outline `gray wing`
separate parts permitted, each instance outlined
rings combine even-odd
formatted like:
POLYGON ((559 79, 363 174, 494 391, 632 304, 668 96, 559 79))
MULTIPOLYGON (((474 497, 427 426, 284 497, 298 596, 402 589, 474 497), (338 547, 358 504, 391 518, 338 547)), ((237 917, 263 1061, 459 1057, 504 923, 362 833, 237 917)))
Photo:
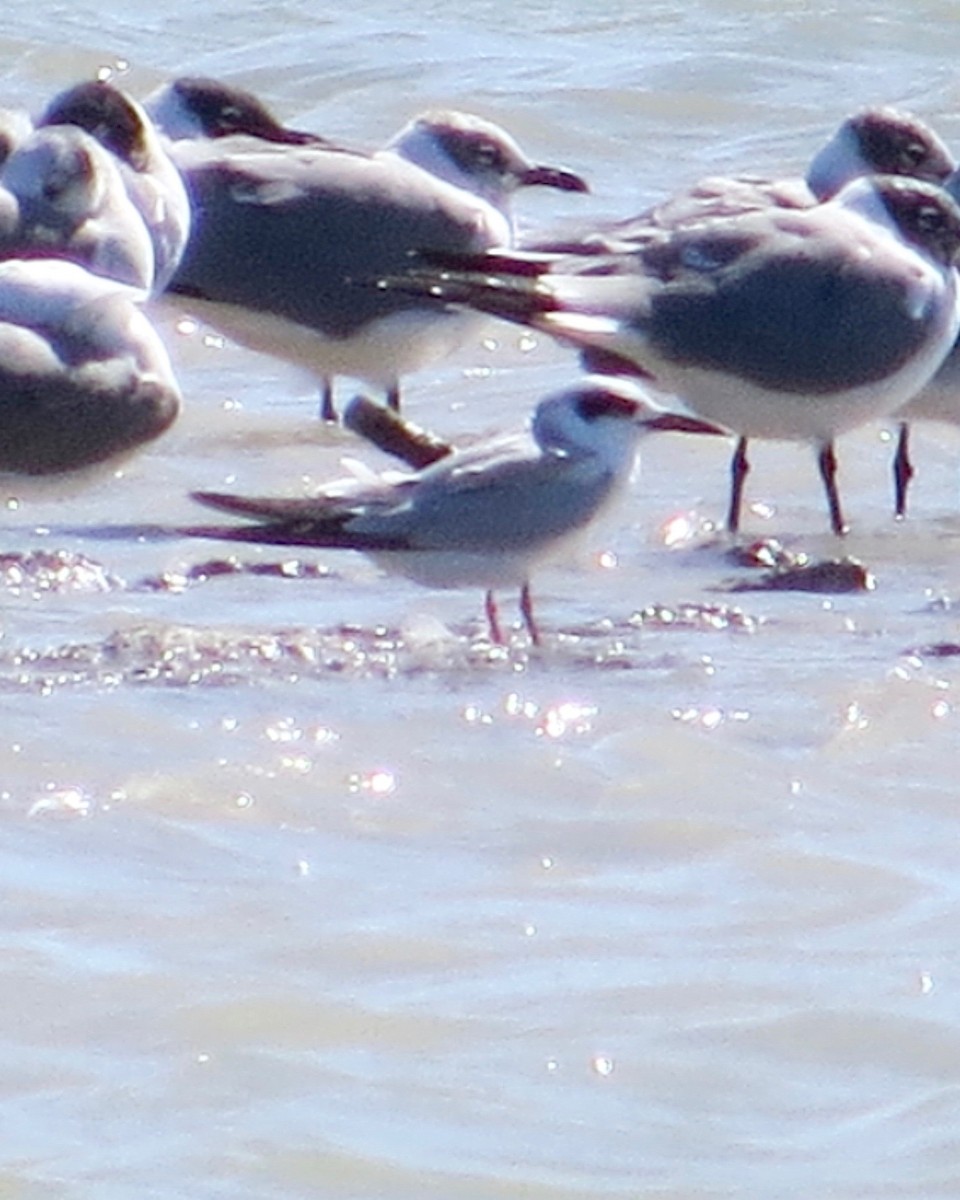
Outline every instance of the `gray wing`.
POLYGON ((593 369, 631 370, 656 377, 674 368, 703 367, 733 374, 775 390, 817 394, 874 382, 896 371, 924 343, 936 318, 933 284, 925 298, 916 272, 906 271, 897 241, 879 233, 866 254, 855 225, 836 220, 835 210, 791 211, 776 207, 728 221, 712 220, 644 235, 630 253, 583 256, 492 255, 493 267, 485 272, 481 255, 433 272, 408 273, 396 286, 431 289, 442 298, 544 330, 588 353, 593 369))
POLYGON ((528 439, 510 438, 491 446, 451 454, 425 470, 401 482, 344 489, 343 494, 304 499, 253 499, 207 492, 193 494, 201 503, 258 522, 249 526, 194 527, 186 532, 196 535, 272 544, 343 547, 365 550, 476 550, 529 548, 587 524, 608 497, 615 482, 612 474, 597 470, 595 463, 551 454, 541 455, 528 439))
MULTIPOLYGON (((413 493, 404 508, 390 515, 391 528, 404 531, 410 549, 518 550, 547 542, 588 524, 609 496, 616 481, 614 474, 597 469, 596 463, 547 454, 538 457, 505 462, 495 469, 482 472, 462 471, 453 473, 442 485, 426 482, 413 493)), ((357 519, 353 528, 368 529, 379 523, 376 515, 357 519)))
POLYGON ((464 253, 490 244, 483 230, 481 202, 435 182, 424 172, 397 161, 385 161, 358 155, 303 151, 283 154, 272 152, 235 158, 215 154, 186 167, 185 175, 194 213, 192 234, 170 289, 185 295, 267 311, 335 336, 347 336, 372 319, 412 306, 438 308, 436 299, 386 292, 375 285, 380 276, 407 269, 413 256, 426 249, 464 253))
POLYGON ((775 390, 819 394, 881 380, 901 366, 929 336, 929 324, 916 310, 917 279, 893 271, 882 239, 868 258, 824 229, 800 233, 773 217, 751 230, 711 232, 709 226, 679 232, 668 244, 651 247, 643 256, 647 270, 663 283, 626 323, 640 332, 660 356, 680 365, 723 370, 775 390))
MULTIPOLYGON (((580 231, 575 230, 561 237, 527 239, 521 244, 525 250, 545 254, 600 258, 633 254, 663 233, 678 230, 709 219, 741 216, 751 212, 765 212, 772 209, 798 210, 812 207, 817 201, 805 182, 799 178, 775 180, 759 176, 708 176, 635 216, 580 231)), ((583 270, 596 271, 596 265, 584 264, 583 270)))

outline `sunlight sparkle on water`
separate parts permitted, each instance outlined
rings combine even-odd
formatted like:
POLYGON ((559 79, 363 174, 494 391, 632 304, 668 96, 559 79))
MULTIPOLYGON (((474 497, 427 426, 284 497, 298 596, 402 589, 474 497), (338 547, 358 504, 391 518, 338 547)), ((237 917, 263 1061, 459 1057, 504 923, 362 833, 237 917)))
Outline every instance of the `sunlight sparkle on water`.
POLYGON ((44 795, 36 800, 28 810, 28 817, 49 815, 87 817, 90 813, 93 806, 91 799, 82 788, 74 786, 58 786, 54 784, 48 784, 44 795))
MULTIPOLYGON (((532 722, 536 736, 556 739, 569 734, 582 734, 590 731, 599 710, 598 705, 588 702, 569 700, 546 706, 525 698, 515 691, 505 697, 504 708, 507 716, 532 722)), ((493 724, 493 718, 484 714, 475 706, 470 706, 464 713, 467 720, 476 723, 493 724)))
POLYGON ((860 731, 866 730, 870 725, 869 719, 858 702, 854 701, 847 705, 844 715, 844 719, 845 725, 848 730, 860 731))
POLYGON ((690 513, 680 513, 668 520, 661 528, 660 539, 666 548, 675 548, 685 546, 693 539, 696 533, 695 523, 690 513))
POLYGON ((291 717, 281 717, 265 727, 264 732, 267 739, 276 744, 287 744, 297 742, 305 742, 320 746, 333 744, 339 740, 339 735, 332 729, 322 724, 312 727, 303 727, 291 717))
POLYGON ((493 716, 477 704, 470 704, 465 706, 462 712, 463 718, 468 725, 492 725, 494 720, 493 716))
POLYGON ((599 711, 597 706, 570 701, 551 707, 544 712, 537 724, 536 731, 537 735, 557 739, 569 733, 587 733, 592 727, 592 720, 599 711))
POLYGON ((353 793, 367 792, 376 797, 385 797, 394 793, 398 785, 398 779, 392 771, 380 768, 364 772, 358 772, 351 774, 348 780, 349 790, 353 793))
POLYGON ((305 755, 290 755, 281 757, 279 765, 281 769, 292 773, 304 775, 310 773, 313 769, 314 764, 312 759, 305 755))
POLYGON ((764 501, 755 501, 748 506, 749 512, 758 518, 768 520, 773 518, 776 514, 776 507, 772 503, 764 501))
POLYGON ((690 706, 686 708, 672 710, 671 715, 674 719, 684 724, 697 726, 708 732, 715 730, 728 722, 745 722, 750 720, 750 713, 746 710, 733 710, 727 711, 712 706, 702 707, 690 706))

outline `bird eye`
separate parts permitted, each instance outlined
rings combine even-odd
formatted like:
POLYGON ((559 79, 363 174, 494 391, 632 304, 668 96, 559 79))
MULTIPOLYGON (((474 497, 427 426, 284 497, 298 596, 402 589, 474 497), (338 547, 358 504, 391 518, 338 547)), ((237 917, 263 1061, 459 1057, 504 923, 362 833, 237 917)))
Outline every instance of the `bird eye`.
POLYGON ((489 168, 499 168, 503 166, 503 157, 498 147, 490 142, 478 142, 475 148, 474 157, 478 165, 489 168))
POLYGON ((903 165, 908 172, 910 168, 914 168, 923 162, 926 156, 926 148, 924 144, 920 142, 915 141, 903 146, 902 151, 903 165))
POLYGON ((938 207, 931 205, 923 205, 918 208, 916 215, 916 222, 919 229, 930 232, 937 230, 943 227, 945 223, 943 211, 938 207))

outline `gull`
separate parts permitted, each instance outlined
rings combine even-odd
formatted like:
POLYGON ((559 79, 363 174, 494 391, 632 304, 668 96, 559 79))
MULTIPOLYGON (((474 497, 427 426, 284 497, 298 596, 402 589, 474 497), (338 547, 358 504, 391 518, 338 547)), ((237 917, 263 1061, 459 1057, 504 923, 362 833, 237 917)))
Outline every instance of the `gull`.
POLYGON ((164 290, 172 278, 186 245, 190 226, 190 206, 184 182, 169 156, 148 114, 140 104, 120 89, 102 79, 77 84, 59 94, 47 107, 38 122, 38 126, 75 126, 87 132, 115 157, 128 196, 145 224, 153 249, 153 275, 150 288, 157 293, 164 290))
POLYGON ((180 394, 165 348, 140 308, 144 293, 95 275, 71 261, 39 259, 0 261, 0 471, 22 476, 46 476, 76 471, 125 456, 164 432, 174 421, 180 408, 180 394))
POLYGON ((252 92, 221 80, 202 76, 184 76, 164 84, 144 99, 144 106, 170 141, 200 138, 213 139, 243 135, 263 141, 283 145, 311 145, 336 149, 333 143, 317 134, 285 126, 273 115, 263 101, 252 92))
POLYGON ((849 182, 866 175, 900 175, 946 186, 956 167, 954 156, 938 134, 914 114, 886 106, 867 107, 846 118, 811 159, 804 176, 776 178, 755 174, 706 176, 636 216, 558 238, 541 238, 525 242, 525 249, 549 253, 610 255, 629 252, 645 241, 653 231, 677 229, 712 217, 730 217, 771 208, 806 209, 833 197, 849 182))
POLYGON ((526 256, 505 252, 385 281, 385 286, 419 290, 539 329, 581 349, 589 365, 643 377, 738 436, 727 527, 738 530, 748 438, 802 440, 815 444, 834 534, 846 532, 836 481, 835 437, 862 424, 895 412, 932 377, 956 339, 960 319, 955 261, 960 245, 960 209, 940 186, 903 177, 880 176, 856 179, 830 201, 808 208, 769 207, 649 232, 628 251, 608 255, 526 256))
POLYGON ((71 125, 53 125, 36 129, 15 146, 0 169, 0 258, 45 256, 69 259, 95 273, 136 288, 151 289, 156 272, 152 240, 137 208, 129 198, 115 157, 84 130, 71 125))
POLYGON ((193 227, 186 251, 169 289, 201 317, 242 345, 299 364, 320 378, 323 419, 335 419, 332 380, 341 373, 384 387, 391 407, 399 408, 399 378, 453 352, 474 330, 474 323, 430 298, 388 294, 371 285, 378 277, 406 268, 412 256, 425 252, 475 252, 512 243, 510 200, 516 189, 537 185, 578 192, 587 190, 584 181, 572 172, 533 163, 505 130, 475 115, 440 110, 416 117, 383 149, 371 155, 307 145, 274 145, 242 137, 190 139, 170 142, 170 152, 186 181, 193 209, 193 227))
MULTIPOLYGON (((754 174, 706 177, 633 218, 611 223, 584 236, 536 242, 530 249, 579 254, 609 254, 630 252, 654 230, 672 230, 713 217, 727 217, 770 208, 807 208, 833 197, 848 183, 864 175, 902 175, 949 187, 956 168, 955 158, 944 141, 917 115, 888 106, 868 106, 847 117, 812 158, 803 177, 771 178, 754 174)), ((901 420, 893 467, 896 517, 904 517, 908 485, 914 472, 910 461, 907 419, 901 420)), ((943 412, 944 387, 939 385, 906 410, 904 416, 922 417, 943 412)), ((741 437, 736 460, 747 470, 747 441, 741 437)))
POLYGON ((541 642, 529 592, 532 569, 567 553, 571 545, 624 490, 633 467, 638 439, 655 429, 717 434, 716 426, 656 407, 629 381, 589 378, 538 403, 528 430, 454 450, 423 470, 407 474, 373 475, 336 482, 311 499, 256 499, 210 492, 193 493, 201 503, 254 521, 247 525, 194 527, 185 531, 192 536, 256 543, 354 549, 368 554, 382 569, 434 588, 481 587, 486 591, 486 613, 493 642, 503 643, 494 592, 499 587, 520 587, 520 611, 533 644, 541 642))

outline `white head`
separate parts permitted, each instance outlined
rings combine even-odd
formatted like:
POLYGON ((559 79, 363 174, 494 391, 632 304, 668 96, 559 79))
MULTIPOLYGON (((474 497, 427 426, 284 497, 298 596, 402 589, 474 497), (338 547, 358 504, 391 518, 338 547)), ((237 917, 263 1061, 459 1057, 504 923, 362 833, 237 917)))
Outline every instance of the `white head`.
POLYGON ((390 141, 385 149, 455 186, 479 196, 503 213, 507 210, 510 196, 520 187, 539 185, 567 191, 584 192, 589 189, 581 177, 563 169, 534 164, 506 131, 493 123, 475 115, 450 110, 427 112, 415 118, 390 141))
POLYGON ((576 386, 546 398, 537 406, 532 421, 533 435, 542 448, 569 457, 597 456, 605 459, 611 471, 630 470, 638 440, 650 432, 667 431, 724 435, 724 430, 703 420, 666 410, 653 403, 638 384, 619 378, 604 376, 589 376, 576 386))

